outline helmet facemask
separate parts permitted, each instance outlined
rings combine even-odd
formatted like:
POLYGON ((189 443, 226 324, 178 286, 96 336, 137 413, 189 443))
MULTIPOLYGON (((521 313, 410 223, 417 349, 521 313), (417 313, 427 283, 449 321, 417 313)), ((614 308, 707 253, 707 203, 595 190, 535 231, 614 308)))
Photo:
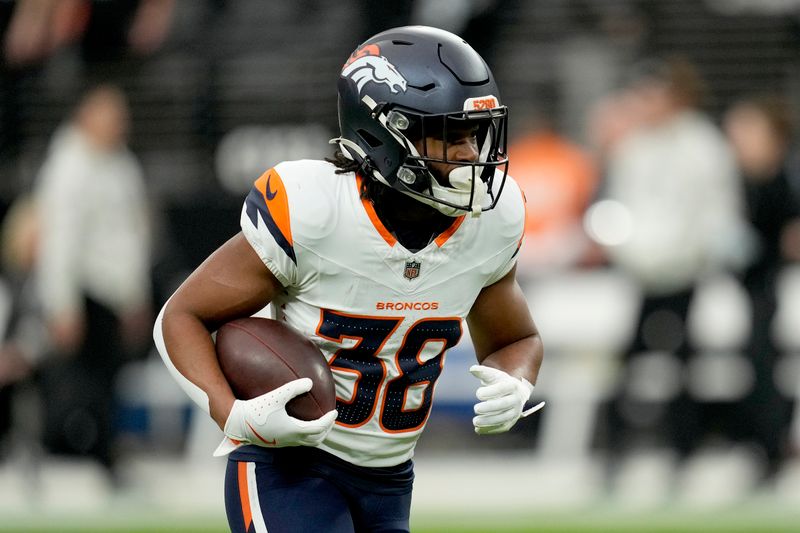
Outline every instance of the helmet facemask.
POLYGON ((468 212, 475 216, 495 207, 507 175, 507 108, 501 107, 478 111, 466 111, 442 114, 422 114, 396 106, 387 112, 379 111, 375 116, 402 147, 406 155, 404 161, 398 166, 392 187, 432 207, 449 216, 457 216, 468 212), (476 161, 452 160, 447 157, 452 143, 463 142, 471 136, 475 137, 478 156, 476 161), (429 152, 427 137, 440 142, 441 151, 429 152), (439 165, 454 167, 447 175, 443 175, 435 168, 439 165), (495 191, 494 182, 498 171, 502 172, 500 185, 495 191))

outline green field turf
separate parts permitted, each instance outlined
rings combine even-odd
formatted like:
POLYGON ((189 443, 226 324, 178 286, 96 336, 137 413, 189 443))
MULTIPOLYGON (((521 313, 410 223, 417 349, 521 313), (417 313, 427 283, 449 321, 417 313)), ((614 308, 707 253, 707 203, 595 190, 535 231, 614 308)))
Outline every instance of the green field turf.
MULTIPOLYGON (((412 519, 412 532, 417 533, 721 533, 800 533, 800 510, 765 508, 733 508, 726 511, 702 512, 662 509, 657 511, 629 513, 599 509, 581 510, 550 514, 536 513, 511 517, 482 518, 452 515, 416 516, 412 519)), ((62 517, 50 516, 29 517, 0 515, 0 532, 39 533, 86 533, 97 532, 120 533, 224 533, 228 531, 223 517, 194 517, 160 516, 145 512, 128 515, 86 516, 71 515, 62 517)))
MULTIPOLYGON (((800 525, 765 526, 763 523, 757 526, 749 525, 728 525, 719 527, 700 524, 672 524, 650 525, 625 523, 588 526, 571 525, 567 523, 562 526, 549 525, 545 526, 507 526, 503 525, 470 527, 465 525, 423 527, 413 528, 413 533, 621 533, 789 533, 800 532, 800 525)), ((226 527, 204 527, 198 524, 193 526, 133 527, 110 527, 106 526, 66 528, 56 526, 43 528, 18 526, 7 528, 0 528, 0 531, 20 533, 88 533, 97 532, 120 533, 225 533, 229 531, 226 527)))

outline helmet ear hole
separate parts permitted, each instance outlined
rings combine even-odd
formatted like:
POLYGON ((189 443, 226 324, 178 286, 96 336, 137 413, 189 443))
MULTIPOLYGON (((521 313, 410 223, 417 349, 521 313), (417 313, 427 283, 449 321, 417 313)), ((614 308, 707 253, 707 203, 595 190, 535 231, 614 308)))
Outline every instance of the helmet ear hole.
POLYGON ((383 142, 368 131, 364 129, 358 129, 357 132, 360 137, 372 148, 377 148, 383 145, 383 142))

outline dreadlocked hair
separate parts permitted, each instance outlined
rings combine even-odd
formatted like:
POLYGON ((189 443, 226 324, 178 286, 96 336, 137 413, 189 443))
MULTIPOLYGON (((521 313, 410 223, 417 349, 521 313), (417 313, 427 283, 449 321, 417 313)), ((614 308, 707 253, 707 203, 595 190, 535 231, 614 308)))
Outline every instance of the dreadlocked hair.
POLYGON ((352 172, 357 172, 362 168, 362 164, 345 156, 339 148, 334 152, 333 157, 325 158, 326 161, 334 165, 338 169, 334 172, 337 174, 344 174, 352 172))
POLYGON ((326 161, 332 164, 336 167, 335 174, 344 174, 353 173, 362 177, 361 181, 360 194, 361 198, 370 200, 374 202, 381 196, 385 187, 372 177, 372 168, 367 159, 361 163, 346 157, 338 148, 330 158, 325 158, 326 161))

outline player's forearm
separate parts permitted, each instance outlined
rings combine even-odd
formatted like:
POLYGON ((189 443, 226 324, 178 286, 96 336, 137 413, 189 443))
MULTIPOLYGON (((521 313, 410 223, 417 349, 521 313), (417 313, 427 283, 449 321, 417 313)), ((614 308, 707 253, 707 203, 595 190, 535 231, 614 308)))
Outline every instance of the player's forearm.
POLYGON ((535 385, 543 359, 543 346, 540 336, 536 333, 521 339, 491 353, 480 361, 482 365, 499 369, 515 377, 524 378, 535 385))
POLYGON ((233 394, 219 367, 216 356, 215 348, 209 332, 200 320, 189 313, 170 310, 168 304, 158 317, 154 331, 156 345, 169 370, 193 401, 209 412, 218 425, 223 426, 234 400, 233 394))

